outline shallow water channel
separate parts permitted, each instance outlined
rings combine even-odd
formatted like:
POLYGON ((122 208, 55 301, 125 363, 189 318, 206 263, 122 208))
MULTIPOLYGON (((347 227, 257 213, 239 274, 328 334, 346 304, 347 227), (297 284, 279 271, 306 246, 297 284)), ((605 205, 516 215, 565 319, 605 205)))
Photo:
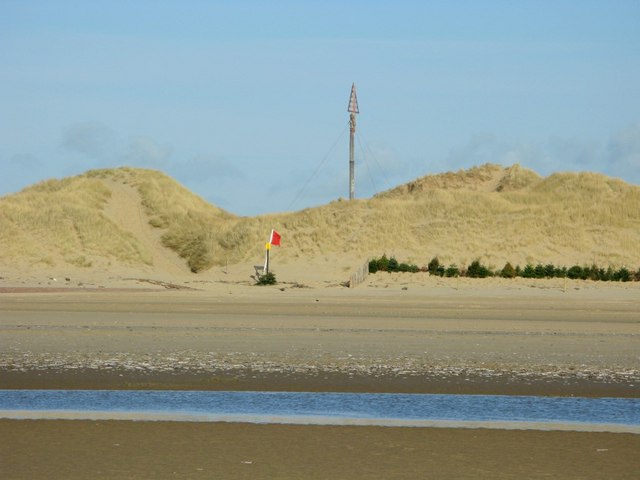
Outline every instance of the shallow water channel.
POLYGON ((127 419, 132 420, 217 421, 269 423, 344 425, 491 427, 496 428, 527 428, 618 431, 640 433, 640 399, 524 396, 405 394, 266 392, 94 390, 0 390, 0 418, 127 419))

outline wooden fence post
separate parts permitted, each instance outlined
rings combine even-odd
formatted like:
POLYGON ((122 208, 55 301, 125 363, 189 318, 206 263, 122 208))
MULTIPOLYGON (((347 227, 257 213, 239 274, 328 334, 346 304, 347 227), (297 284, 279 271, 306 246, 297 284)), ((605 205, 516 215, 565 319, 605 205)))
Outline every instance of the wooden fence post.
POLYGON ((349 288, 354 288, 365 280, 368 275, 369 271, 369 262, 368 260, 359 267, 356 271, 351 274, 349 282, 349 288))

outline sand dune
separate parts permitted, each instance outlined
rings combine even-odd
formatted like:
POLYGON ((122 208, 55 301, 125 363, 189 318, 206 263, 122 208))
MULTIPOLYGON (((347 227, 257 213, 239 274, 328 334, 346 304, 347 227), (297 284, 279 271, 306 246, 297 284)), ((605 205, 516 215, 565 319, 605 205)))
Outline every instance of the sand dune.
POLYGON ((105 277, 137 274, 189 278, 192 272, 215 274, 234 265, 250 266, 262 260, 264 243, 271 228, 275 228, 283 235, 283 247, 273 252, 282 268, 300 267, 299 281, 314 280, 321 271, 327 281, 339 281, 369 257, 385 254, 423 266, 436 255, 444 263, 465 267, 476 258, 498 270, 507 262, 514 264, 543 263, 570 266, 574 264, 637 268, 640 264, 640 187, 593 173, 557 174, 544 178, 517 165, 507 168, 488 164, 472 169, 423 177, 366 200, 340 201, 300 211, 247 218, 237 217, 204 201, 161 172, 128 168, 91 171, 77 177, 45 181, 16 194, 0 198, 0 263, 6 275, 39 270, 53 276, 85 276, 99 272, 105 277))

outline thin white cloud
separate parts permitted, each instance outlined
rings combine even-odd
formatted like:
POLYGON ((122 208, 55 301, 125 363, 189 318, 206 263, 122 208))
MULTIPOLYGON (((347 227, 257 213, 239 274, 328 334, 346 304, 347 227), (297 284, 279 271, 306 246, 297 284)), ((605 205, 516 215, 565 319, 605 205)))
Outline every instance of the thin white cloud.
POLYGON ((592 171, 623 178, 630 183, 640 183, 640 123, 617 132, 604 142, 591 139, 567 138, 556 136, 541 142, 528 142, 503 140, 492 134, 480 134, 473 137, 465 145, 451 150, 444 162, 438 163, 435 171, 453 170, 491 163, 507 166, 518 163, 543 175, 564 171, 592 171))
POLYGON ((640 122, 628 128, 616 133, 608 143, 606 151, 607 156, 606 160, 613 175, 621 177, 640 185, 640 122))
POLYGON ((164 168, 168 165, 168 161, 173 150, 169 147, 161 145, 149 137, 134 137, 127 142, 122 158, 126 163, 143 166, 148 166, 160 169, 164 168))
POLYGON ((62 133, 61 148, 65 151, 77 154, 84 160, 104 162, 113 160, 117 147, 118 140, 115 132, 107 126, 98 122, 83 122, 67 126, 62 133))
POLYGON ((172 153, 172 148, 161 144, 148 136, 134 136, 127 139, 122 139, 115 130, 100 122, 88 121, 67 126, 63 131, 60 145, 61 151, 75 154, 79 162, 86 168, 105 167, 125 164, 133 166, 149 167, 159 169, 164 169, 168 166, 172 153))
POLYGON ((191 159, 187 161, 179 163, 177 169, 179 169, 181 177, 186 181, 196 181, 200 182, 211 179, 221 182, 232 181, 243 181, 247 179, 246 173, 238 167, 236 162, 221 156, 210 154, 197 154, 191 159))

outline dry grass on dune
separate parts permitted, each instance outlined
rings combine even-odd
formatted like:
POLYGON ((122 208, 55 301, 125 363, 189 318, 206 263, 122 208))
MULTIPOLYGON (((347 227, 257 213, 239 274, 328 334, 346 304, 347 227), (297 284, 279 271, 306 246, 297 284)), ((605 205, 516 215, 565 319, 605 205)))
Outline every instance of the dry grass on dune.
POLYGON ((283 236, 283 251, 288 261, 304 260, 331 263, 338 257, 352 266, 365 258, 386 253, 422 266, 436 255, 444 263, 464 267, 477 258, 489 266, 500 268, 508 261, 514 264, 551 263, 558 265, 588 264, 639 267, 640 260, 640 188, 599 174, 556 174, 544 178, 517 165, 507 168, 494 165, 485 165, 468 170, 424 177, 366 200, 336 201, 323 206, 290 213, 252 217, 238 217, 207 203, 161 172, 128 168, 90 171, 79 177, 44 182, 14 195, 0 199, 0 259, 27 258, 32 262, 64 262, 82 266, 105 260, 133 264, 148 264, 151 257, 136 234, 110 220, 105 208, 119 191, 113 187, 116 183, 135 190, 137 200, 130 200, 128 209, 143 211, 145 228, 159 233, 162 245, 176 251, 194 273, 224 263, 232 264, 261 258, 270 228, 276 228, 283 236))
POLYGON ((136 239, 111 221, 100 212, 112 193, 98 180, 80 176, 61 180, 48 180, 28 188, 17 194, 0 199, 0 260, 9 263, 21 259, 33 264, 53 265, 60 262, 82 267, 92 266, 96 263, 114 261, 132 264, 149 264, 150 256, 140 248, 136 239))
POLYGON ((251 219, 237 217, 210 204, 161 172, 151 170, 122 167, 124 168, 92 170, 80 176, 58 180, 47 180, 16 194, 0 198, 0 261, 7 264, 18 262, 51 266, 68 263, 79 267, 105 267, 117 263, 129 266, 151 265, 153 255, 147 242, 142 241, 139 233, 131 232, 121 223, 114 222, 105 212, 114 196, 121 193, 111 187, 115 184, 125 185, 138 193, 125 207, 128 211, 121 215, 133 215, 143 210, 148 229, 160 232, 161 244, 156 247, 174 250, 183 258, 188 268, 195 272, 203 270, 217 264, 234 263, 249 259, 253 253, 259 258, 272 223, 268 216, 251 219))
POLYGON ((544 178, 516 165, 507 169, 493 164, 469 170, 425 177, 370 199, 353 202, 338 202, 279 218, 287 235, 287 249, 306 255, 321 255, 333 252, 348 253, 361 257, 378 256, 384 253, 422 265, 437 255, 444 262, 464 267, 477 258, 494 267, 502 267, 507 261, 523 266, 527 263, 553 263, 557 265, 587 264, 638 267, 640 259, 640 188, 595 173, 557 174, 544 178))
POLYGON ((91 178, 115 181, 129 185, 138 191, 141 204, 146 214, 149 225, 162 231, 162 244, 178 253, 184 259, 191 270, 198 271, 212 265, 217 252, 212 247, 212 238, 222 231, 227 231, 231 225, 237 223, 237 218, 229 213, 210 204, 169 177, 158 171, 126 168, 89 171, 86 175, 91 178))
POLYGON ((446 172, 441 174, 425 176, 376 195, 379 198, 385 198, 401 196, 408 194, 414 195, 425 192, 437 190, 463 190, 493 192, 500 192, 525 189, 540 181, 541 177, 533 171, 521 168, 518 164, 508 168, 504 168, 498 165, 487 164, 482 166, 456 172, 446 172))
POLYGON ((379 198, 395 203, 395 209, 388 203, 382 207, 390 213, 402 210, 406 218, 419 220, 411 224, 415 230, 413 235, 409 233, 406 238, 413 241, 411 250, 422 247, 428 259, 432 255, 439 255, 442 260, 464 266, 477 257, 498 268, 508 261, 519 264, 552 262, 558 265, 585 264, 638 266, 640 261, 640 189, 620 181, 591 173, 571 174, 556 174, 544 179, 517 166, 508 169, 487 165, 461 174, 467 176, 474 173, 482 178, 485 185, 494 185, 495 189, 448 188, 446 184, 441 188, 423 190, 412 194, 379 198), (492 175, 494 180, 485 180, 492 175))

